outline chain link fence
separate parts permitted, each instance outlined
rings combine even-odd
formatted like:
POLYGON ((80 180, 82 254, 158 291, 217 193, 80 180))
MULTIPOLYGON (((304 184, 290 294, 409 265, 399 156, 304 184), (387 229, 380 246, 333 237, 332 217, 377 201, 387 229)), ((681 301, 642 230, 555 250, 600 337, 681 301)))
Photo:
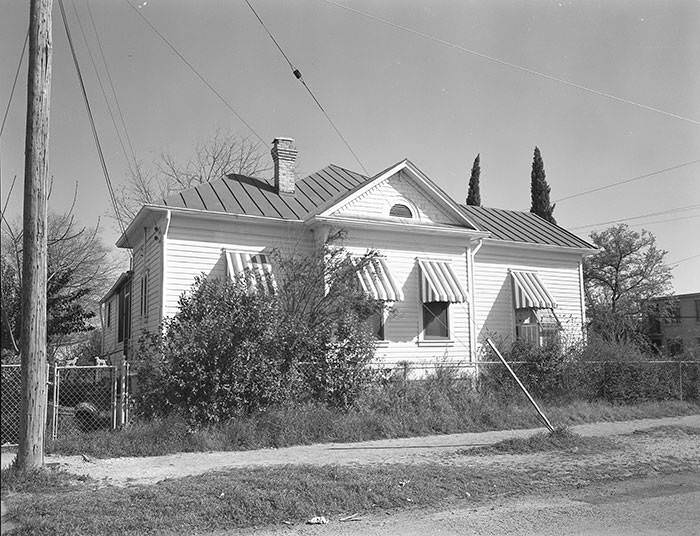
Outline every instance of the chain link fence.
MULTIPOLYGON (((126 364, 120 367, 108 365, 94 366, 55 366, 47 370, 47 409, 46 416, 47 432, 46 437, 54 439, 77 432, 87 432, 92 430, 109 428, 113 429, 129 421, 129 366, 126 364)), ((1 418, 0 429, 0 443, 4 446, 13 446, 18 443, 20 428, 20 415, 22 391, 21 366, 17 365, 2 365, 0 409, 1 418)))
POLYGON ((17 444, 19 436, 19 420, 21 400, 21 369, 19 365, 1 365, 1 371, 0 384, 1 388, 0 419, 0 444, 4 446, 17 444))

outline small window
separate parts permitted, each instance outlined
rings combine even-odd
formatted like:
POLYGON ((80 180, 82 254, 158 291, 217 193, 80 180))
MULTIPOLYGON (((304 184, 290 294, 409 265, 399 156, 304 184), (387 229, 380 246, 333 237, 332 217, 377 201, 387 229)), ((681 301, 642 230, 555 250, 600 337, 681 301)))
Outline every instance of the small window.
POLYGON ((111 327, 112 310, 112 306, 111 297, 107 304, 107 327, 111 327))
POLYGON ((374 336, 376 340, 381 341, 385 341, 385 325, 384 316, 383 312, 378 312, 368 318, 367 322, 370 330, 374 336))
POLYGON ((141 278, 140 295, 140 312, 141 316, 146 317, 148 316, 148 273, 141 278))
POLYGON ((522 308, 516 310, 516 339, 537 346, 546 346, 552 344, 558 343, 560 339, 561 325, 552 309, 542 309, 522 308))
POLYGON ((423 304, 423 320, 424 340, 441 340, 449 338, 449 331, 448 316, 449 302, 428 302, 423 304))
POLYGON ((413 216, 411 211, 408 206, 401 204, 396 204, 391 207, 389 215, 393 217, 408 218, 412 218, 413 216))
POLYGON ((675 356, 683 353, 684 349, 683 339, 679 337, 671 339, 667 340, 667 345, 668 351, 671 356, 675 356))
POLYGON ((700 322, 700 300, 695 300, 695 316, 696 322, 700 322))

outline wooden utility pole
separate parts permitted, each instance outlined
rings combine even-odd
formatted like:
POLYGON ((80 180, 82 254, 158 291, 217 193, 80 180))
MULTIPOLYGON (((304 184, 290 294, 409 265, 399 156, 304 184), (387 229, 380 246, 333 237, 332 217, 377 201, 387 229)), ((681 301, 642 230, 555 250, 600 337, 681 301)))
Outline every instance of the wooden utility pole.
POLYGON ((20 431, 16 467, 21 471, 43 466, 44 433, 46 424, 47 383, 46 336, 47 234, 47 198, 49 121, 52 47, 51 36, 51 20, 52 0, 31 0, 30 7, 27 108, 25 150, 25 168, 23 222, 22 324, 20 345, 22 374, 22 398, 20 414, 20 431))

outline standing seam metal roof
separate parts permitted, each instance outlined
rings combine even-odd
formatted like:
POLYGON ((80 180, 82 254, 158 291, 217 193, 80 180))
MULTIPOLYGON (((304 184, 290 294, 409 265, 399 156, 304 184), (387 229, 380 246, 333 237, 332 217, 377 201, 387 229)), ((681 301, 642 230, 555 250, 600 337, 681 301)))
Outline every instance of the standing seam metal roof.
POLYGON ((593 245, 559 226, 551 223, 533 213, 476 206, 470 206, 460 205, 463 212, 479 229, 491 232, 491 238, 507 241, 513 241, 567 247, 596 249, 593 245))
MULTIPOLYGON (((304 220, 325 210, 342 199, 347 197, 373 179, 332 164, 325 168, 298 180, 293 194, 281 194, 276 191, 271 180, 237 175, 230 175, 173 195, 163 200, 166 207, 183 208, 269 217, 286 220, 304 220)), ((551 224, 533 213, 482 207, 459 205, 462 211, 476 226, 478 230, 489 231, 494 239, 565 247, 594 248, 591 244, 557 225, 551 224)))

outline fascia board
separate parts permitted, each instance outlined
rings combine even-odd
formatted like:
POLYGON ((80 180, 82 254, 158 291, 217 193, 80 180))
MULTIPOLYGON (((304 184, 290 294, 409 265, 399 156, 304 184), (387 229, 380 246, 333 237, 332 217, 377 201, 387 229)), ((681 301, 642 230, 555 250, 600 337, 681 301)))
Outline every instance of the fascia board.
POLYGON ((147 212, 161 213, 166 214, 169 210, 173 215, 178 214, 190 216, 195 216, 213 220, 240 221, 258 224, 275 225, 298 225, 303 223, 302 220, 274 218, 265 216, 249 215, 207 210, 178 207, 172 207, 157 205, 144 205, 117 243, 117 247, 128 248, 126 239, 133 231, 139 227, 139 223, 144 219, 147 212))

